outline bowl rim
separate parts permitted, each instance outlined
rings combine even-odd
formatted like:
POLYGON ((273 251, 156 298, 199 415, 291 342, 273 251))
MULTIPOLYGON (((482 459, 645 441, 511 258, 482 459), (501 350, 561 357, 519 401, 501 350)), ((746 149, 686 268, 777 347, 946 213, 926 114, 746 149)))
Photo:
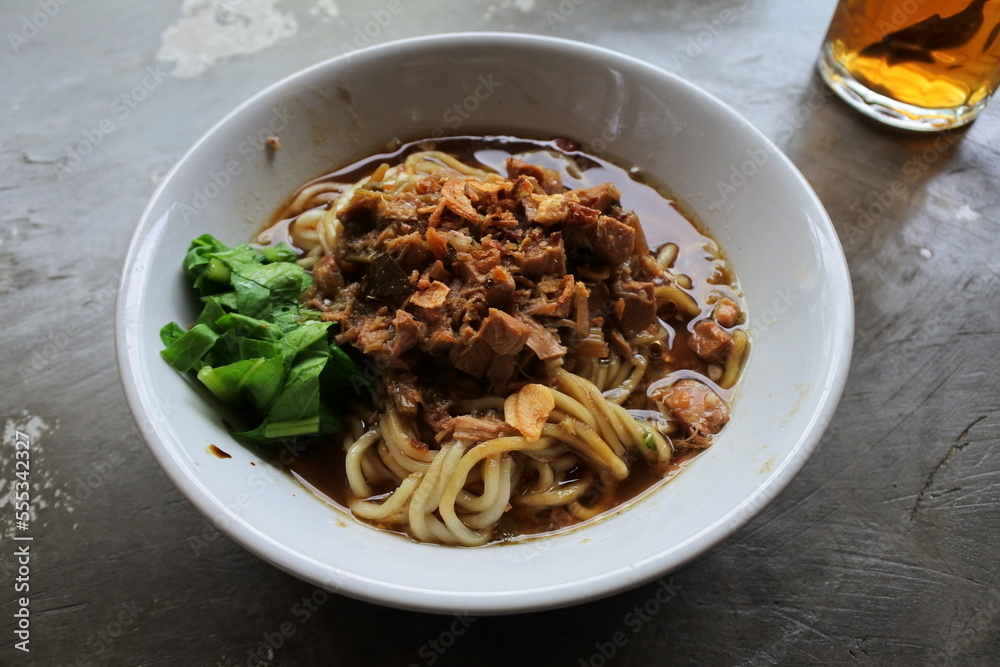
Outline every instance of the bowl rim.
POLYGON ((151 412, 141 381, 137 356, 139 328, 128 316, 129 305, 138 302, 139 290, 130 278, 150 261, 156 246, 145 241, 159 221, 152 217, 175 176, 183 170, 201 146, 248 107, 325 69, 335 70, 360 55, 373 56, 394 50, 425 49, 471 43, 480 47, 486 44, 507 48, 516 45, 555 49, 569 55, 597 57, 669 79, 672 84, 716 107, 772 153, 790 173, 816 213, 808 222, 826 250, 823 256, 832 281, 851 295, 851 282, 844 251, 829 216, 815 192, 795 165, 769 138, 722 100, 678 75, 643 60, 611 49, 559 37, 507 32, 455 32, 407 38, 348 52, 303 68, 254 93, 211 126, 183 154, 158 184, 139 218, 122 265, 115 308, 114 339, 119 372, 127 404, 139 431, 156 461, 179 491, 206 517, 228 518, 220 531, 263 560, 296 577, 354 598, 396 608, 438 613, 453 613, 457 608, 484 615, 536 611, 567 606, 615 594, 653 580, 686 565, 729 537, 760 513, 796 475, 818 445, 836 409, 846 383, 852 355, 854 323, 853 301, 846 298, 830 305, 842 327, 833 333, 833 350, 818 390, 817 407, 793 448, 783 458, 779 466, 740 505, 681 544, 672 546, 669 562, 662 557, 560 587, 512 591, 508 594, 483 596, 473 600, 461 592, 399 587, 356 575, 339 567, 336 582, 319 572, 327 566, 276 542, 249 524, 214 494, 193 474, 188 463, 173 454, 156 422, 145 417, 151 412))

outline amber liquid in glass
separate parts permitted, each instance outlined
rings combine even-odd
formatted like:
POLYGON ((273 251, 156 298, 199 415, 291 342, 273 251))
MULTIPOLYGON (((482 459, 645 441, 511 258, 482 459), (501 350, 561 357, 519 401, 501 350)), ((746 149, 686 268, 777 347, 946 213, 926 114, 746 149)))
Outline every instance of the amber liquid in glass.
POLYGON ((962 108, 978 110, 1000 84, 1000 0, 841 0, 827 34, 824 58, 833 59, 848 75, 873 93, 916 107, 936 110, 962 108))

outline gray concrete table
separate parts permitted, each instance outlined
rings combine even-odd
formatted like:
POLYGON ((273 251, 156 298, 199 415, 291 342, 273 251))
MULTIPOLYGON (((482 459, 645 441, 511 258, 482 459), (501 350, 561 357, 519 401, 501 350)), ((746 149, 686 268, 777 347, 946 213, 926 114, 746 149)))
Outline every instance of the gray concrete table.
POLYGON ((0 7, 0 290, 3 300, 3 441, 0 489, 0 663, 50 665, 513 665, 999 664, 1000 660, 1000 284, 1000 103, 946 141, 894 132, 864 121, 824 90, 812 67, 835 2, 756 0, 655 1, 535 0, 470 1, 230 0, 153 3, 11 0, 0 7), (264 86, 300 68, 357 47, 422 34, 460 30, 520 31, 566 37, 610 47, 680 73, 730 103, 778 143, 811 181, 835 222, 851 265, 858 325, 853 366, 841 406, 818 452, 776 501, 733 538, 662 582, 577 608, 504 618, 453 618, 388 610, 334 595, 313 597, 314 589, 257 559, 212 529, 163 475, 138 436, 120 390, 112 343, 112 315, 119 267, 138 215, 157 183, 188 146, 228 110, 264 86), (14 488, 18 431, 31 441, 30 575, 19 576, 14 488), (30 654, 15 650, 18 597, 30 596, 30 654))

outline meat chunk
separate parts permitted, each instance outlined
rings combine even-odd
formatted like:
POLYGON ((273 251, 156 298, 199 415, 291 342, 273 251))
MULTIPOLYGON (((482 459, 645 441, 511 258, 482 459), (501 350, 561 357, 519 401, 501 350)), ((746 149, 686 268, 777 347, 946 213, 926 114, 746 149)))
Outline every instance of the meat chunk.
POLYGON ((487 372, 487 379, 489 380, 491 391, 497 394, 502 394, 506 393, 511 382, 514 378, 518 370, 517 357, 513 355, 495 355, 487 372))
POLYGON ((523 175, 533 177, 547 193, 552 194, 561 192, 563 188, 560 175, 554 170, 525 162, 513 157, 509 157, 506 161, 506 169, 510 178, 513 179, 523 175))
POLYGON ((397 312, 392 322, 396 334, 393 339, 390 354, 394 357, 398 357, 415 346, 426 334, 427 326, 423 322, 419 322, 409 313, 401 309, 397 312))
POLYGON ((494 355, 516 355, 525 345, 532 330, 523 323, 502 311, 491 308, 488 315, 482 322, 478 331, 474 331, 468 326, 463 327, 461 335, 449 353, 449 358, 456 368, 474 376, 483 377, 491 367, 494 355))
POLYGON ((612 217, 601 215, 595 230, 595 237, 593 241, 593 248, 596 254, 613 264, 620 264, 626 262, 634 252, 636 230, 612 217))
POLYGON ((420 407, 423 402, 423 398, 417 384, 417 378, 413 375, 404 373, 389 378, 386 382, 387 393, 391 398, 396 409, 401 414, 412 417, 416 416, 420 407))
POLYGON ((388 366, 392 365, 392 358, 390 352, 395 332, 392 326, 392 320, 387 316, 376 316, 367 318, 357 323, 353 330, 358 332, 353 344, 362 352, 369 355, 388 366))
POLYGON ((510 272, 505 268, 501 266, 497 266, 491 271, 486 290, 486 299, 490 307, 496 308, 504 310, 509 310, 513 305, 516 287, 514 280, 510 272))
MULTIPOLYGON (((645 257, 651 252, 645 234, 638 217, 633 211, 625 211, 618 218, 621 222, 630 226, 635 232, 635 239, 633 249, 633 254, 645 257)), ((654 258, 649 257, 650 264, 655 265, 655 275, 662 275, 662 266, 656 263, 654 258)))
POLYGON ((450 438, 453 427, 453 419, 449 413, 454 403, 445 397, 437 390, 433 388, 427 388, 420 392, 421 409, 419 414, 421 419, 435 435, 436 442, 441 443, 450 438))
POLYGON ((483 339, 499 355, 511 355, 516 354, 523 348, 527 341, 531 331, 523 322, 508 314, 495 308, 491 308, 487 318, 483 320, 477 335, 483 339))
POLYGON ((493 243, 488 243, 488 238, 481 244, 473 245, 468 252, 459 252, 451 267, 465 282, 479 285, 486 285, 492 270, 500 265, 502 257, 500 245, 493 243))
POLYGON ((718 432, 730 420, 730 410, 722 399, 706 385, 693 379, 683 379, 660 394, 654 393, 654 398, 661 401, 692 436, 694 444, 708 444, 704 437, 718 432))
POLYGON ((584 188, 567 191, 566 196, 575 200, 588 207, 596 209, 603 213, 608 213, 611 205, 616 204, 620 201, 621 193, 615 185, 608 182, 588 188, 584 188))
POLYGON ((414 270, 420 270, 428 263, 432 256, 431 250, 427 242, 419 233, 415 232, 394 238, 386 244, 387 253, 394 258, 401 268, 408 273, 414 270))
POLYGON ((448 358, 455 368, 470 375, 477 377, 483 377, 489 369, 494 353, 488 344, 477 333, 471 326, 465 325, 460 331, 449 351, 448 358))
POLYGON ((479 442, 513 434, 515 432, 513 428, 504 422, 494 417, 476 417, 464 415, 454 418, 452 423, 454 427, 453 436, 456 439, 479 442))
POLYGON ((438 311, 431 311, 438 317, 446 318, 455 329, 456 335, 461 325, 469 325, 475 328, 478 324, 488 313, 489 307, 485 300, 485 288, 474 285, 470 286, 457 278, 450 284, 450 290, 447 296, 445 305, 438 311))
POLYGON ((739 307, 733 300, 723 297, 717 302, 715 308, 714 317, 720 326, 727 328, 731 328, 737 325, 739 321, 740 313, 739 307))
POLYGON ((456 338, 449 322, 441 320, 430 326, 430 330, 428 335, 420 344, 420 349, 426 352, 437 354, 443 353, 451 349, 455 342, 456 338))
POLYGON ((571 202, 569 206, 571 215, 563 229, 563 234, 567 247, 571 249, 582 248, 613 264, 622 264, 632 256, 635 243, 635 230, 630 226, 611 217, 601 214, 598 210, 571 202))
POLYGON ((526 344, 536 355, 539 359, 547 360, 564 356, 567 352, 567 348, 562 345, 557 337, 547 328, 543 326, 533 319, 525 318, 521 322, 530 329, 530 333, 527 339, 526 344))
POLYGON ((450 281, 454 275, 446 268, 441 260, 437 260, 425 271, 425 275, 429 280, 446 281, 450 281))
POLYGON ((329 297, 335 295, 339 289, 343 287, 345 283, 342 273, 336 259, 332 253, 323 256, 314 266, 312 275, 314 283, 318 289, 329 297))
POLYGON ((566 273, 566 255, 561 233, 555 233, 536 242, 531 243, 521 252, 515 255, 515 260, 522 274, 533 280, 537 280, 546 275, 562 275, 566 273))
POLYGON ((617 329, 612 329, 607 336, 608 342, 613 350, 622 357, 627 359, 631 357, 633 353, 632 348, 617 329))
POLYGON ((653 284, 630 281, 617 284, 612 296, 617 300, 614 312, 615 319, 625 335, 631 337, 651 327, 656 321, 656 304, 653 294, 653 284))
POLYGON ((412 193, 401 193, 393 197, 384 200, 385 202, 382 214, 385 219, 401 221, 414 221, 418 219, 418 214, 417 212, 419 203, 417 197, 412 193))
POLYGON ((532 300, 528 306, 523 309, 526 314, 534 316, 545 316, 557 318, 565 318, 570 314, 573 304, 571 300, 575 289, 575 281, 572 275, 564 275, 560 278, 551 275, 542 279, 537 285, 540 296, 532 300))
POLYGON ((706 319, 699 322, 694 326, 689 342, 690 346, 699 357, 709 362, 719 362, 724 361, 733 344, 733 337, 715 321, 706 319))

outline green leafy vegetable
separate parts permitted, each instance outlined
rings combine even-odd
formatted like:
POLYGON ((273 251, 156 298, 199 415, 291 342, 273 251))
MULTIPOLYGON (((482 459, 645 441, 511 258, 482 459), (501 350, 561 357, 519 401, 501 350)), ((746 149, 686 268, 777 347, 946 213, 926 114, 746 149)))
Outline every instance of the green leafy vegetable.
POLYGON ((231 248, 206 233, 192 241, 182 264, 201 296, 202 310, 195 324, 187 331, 172 321, 160 331, 163 358, 180 372, 194 371, 198 380, 220 401, 253 417, 256 427, 234 434, 255 443, 266 443, 289 438, 336 432, 342 427, 338 409, 345 402, 337 398, 350 388, 373 390, 373 384, 355 361, 330 340, 332 323, 321 321, 319 312, 301 305, 301 293, 311 285, 311 275, 297 265, 294 251, 286 244, 257 249, 243 243, 231 248))
POLYGON ((653 434, 644 428, 642 429, 644 432, 643 443, 648 449, 655 450, 656 448, 655 440, 653 434))
POLYGON ((177 337, 176 332, 179 328, 175 323, 169 323, 161 332, 161 339, 170 338, 169 344, 161 353, 166 360, 178 370, 182 372, 188 371, 198 365, 203 356, 212 349, 219 337, 214 331, 204 324, 196 324, 193 328, 177 337))

